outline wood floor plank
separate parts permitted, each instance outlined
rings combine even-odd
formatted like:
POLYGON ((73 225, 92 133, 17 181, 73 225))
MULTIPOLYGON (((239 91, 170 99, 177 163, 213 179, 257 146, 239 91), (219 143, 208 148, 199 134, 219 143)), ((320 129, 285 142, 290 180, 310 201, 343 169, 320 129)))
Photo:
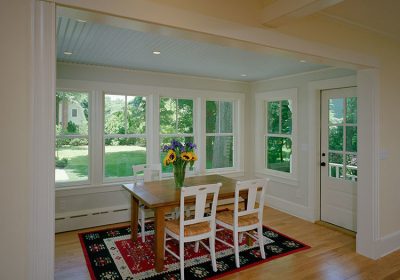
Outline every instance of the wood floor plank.
MULTIPOLYGON (((355 237, 346 234, 320 225, 308 222, 271 208, 265 207, 264 224, 273 228, 297 240, 310 245, 311 249, 283 257, 227 276, 220 279, 253 279, 257 280, 272 279, 305 279, 354 280, 364 279, 369 280, 389 280, 400 279, 400 250, 378 260, 374 261, 355 253, 355 237)), ((78 236, 78 232, 86 232, 110 227, 110 225, 95 228, 56 234, 55 247, 55 280, 86 280, 90 279, 78 236)), ((111 225, 113 227, 129 225, 129 223, 111 225)))

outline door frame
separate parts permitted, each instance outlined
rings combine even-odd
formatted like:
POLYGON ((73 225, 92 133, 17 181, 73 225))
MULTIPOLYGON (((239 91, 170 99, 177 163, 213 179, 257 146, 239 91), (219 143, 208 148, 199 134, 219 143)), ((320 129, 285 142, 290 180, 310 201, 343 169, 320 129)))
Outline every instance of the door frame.
MULTIPOLYGON (((83 9, 102 11, 108 14, 171 26, 232 39, 236 42, 247 42, 260 46, 292 51, 299 54, 325 58, 329 61, 340 61, 359 69, 363 64, 365 68, 357 71, 357 87, 362 94, 359 100, 359 138, 366 140, 359 147, 359 159, 364 162, 359 164, 359 171, 362 178, 357 182, 363 186, 358 194, 358 219, 357 252, 368 257, 376 259, 378 255, 379 223, 379 184, 378 180, 379 170, 379 105, 378 101, 379 91, 379 63, 375 57, 365 55, 299 39, 276 32, 215 19, 211 22, 209 17, 176 9, 169 13, 165 13, 165 6, 152 3, 133 1, 129 3, 122 2, 112 7, 105 2, 88 1, 56 0, 48 1, 31 1, 31 14, 32 18, 30 56, 31 90, 32 111, 31 125, 36 128, 30 133, 32 154, 30 164, 32 182, 26 195, 29 202, 28 246, 27 271, 28 279, 54 279, 54 216, 55 206, 54 171, 54 155, 53 150, 55 138, 53 114, 55 110, 54 94, 56 78, 55 73, 56 64, 55 47, 55 25, 56 3, 83 9), (158 14, 166 14, 168 17, 160 18, 158 14), (191 22, 184 16, 190 16, 191 22), (239 28, 232 28, 233 24, 239 28)), ((316 82, 310 84, 310 108, 309 115, 310 123, 309 155, 309 186, 308 205, 315 213, 317 170, 315 166, 320 161, 315 159, 319 153, 316 140, 317 91, 325 84, 316 82)))
POLYGON ((346 77, 310 82, 308 86, 309 98, 309 122, 310 126, 309 131, 310 140, 309 159, 309 191, 308 195, 309 207, 313 212, 314 216, 314 221, 320 220, 320 155, 321 149, 320 140, 321 90, 345 87, 356 86, 358 93, 358 155, 359 159, 358 172, 359 176, 358 181, 358 186, 363 186, 358 188, 357 197, 357 221, 356 252, 373 259, 381 257, 378 249, 380 236, 379 227, 379 124, 379 101, 378 97, 379 91, 379 71, 374 69, 357 70, 357 76, 346 77))

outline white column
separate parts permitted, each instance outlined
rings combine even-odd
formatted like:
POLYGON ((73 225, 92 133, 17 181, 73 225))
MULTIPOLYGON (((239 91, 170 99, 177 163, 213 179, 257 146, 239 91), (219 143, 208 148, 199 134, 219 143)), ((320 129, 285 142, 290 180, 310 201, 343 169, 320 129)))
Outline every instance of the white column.
POLYGON ((56 64, 55 45, 55 3, 41 1, 34 1, 34 19, 32 32, 33 44, 33 65, 31 70, 32 76, 32 113, 31 117, 32 135, 32 142, 31 146, 32 158, 30 164, 33 178, 30 192, 27 194, 30 200, 30 220, 28 232, 29 237, 28 274, 28 279, 36 280, 37 279, 46 280, 54 279, 54 247, 55 185, 54 164, 55 156, 54 152, 55 130, 55 68, 56 64))

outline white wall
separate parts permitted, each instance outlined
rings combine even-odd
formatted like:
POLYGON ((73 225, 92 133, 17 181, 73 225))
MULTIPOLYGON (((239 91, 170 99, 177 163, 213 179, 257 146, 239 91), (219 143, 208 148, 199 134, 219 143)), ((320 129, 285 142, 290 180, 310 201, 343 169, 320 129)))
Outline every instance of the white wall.
POLYGON ((28 244, 29 202, 31 173, 29 164, 30 160, 31 118, 30 60, 31 43, 30 38, 31 5, 30 1, 18 0, 6 0, 0 2, 0 35, 2 39, 0 45, 0 92, 2 100, 0 104, 0 129, 1 133, 0 148, 0 176, 1 180, 0 187, 1 191, 0 198, 0 246, 1 250, 0 259, 0 279, 27 279, 28 252, 28 244))
MULTIPOLYGON (((311 184, 309 184, 309 168, 315 168, 309 166, 310 146, 309 132, 310 128, 309 119, 309 101, 310 95, 308 91, 309 82, 353 75, 356 73, 352 70, 340 69, 329 69, 327 70, 317 71, 294 76, 283 77, 269 80, 253 82, 251 90, 254 101, 254 94, 293 88, 297 88, 297 156, 297 180, 291 180, 274 176, 270 176, 271 182, 267 192, 267 202, 269 205, 294 215, 310 220, 314 220, 313 209, 308 208, 313 204, 308 201, 308 195, 310 191, 311 184)), ((263 131, 264 127, 254 127, 251 135, 257 135, 256 131, 263 131)), ((259 115, 257 116, 253 113, 253 118, 260 118, 264 117, 259 115)), ((262 176, 262 174, 257 174, 257 176, 262 176)), ((253 123, 257 123, 254 119, 253 123)))

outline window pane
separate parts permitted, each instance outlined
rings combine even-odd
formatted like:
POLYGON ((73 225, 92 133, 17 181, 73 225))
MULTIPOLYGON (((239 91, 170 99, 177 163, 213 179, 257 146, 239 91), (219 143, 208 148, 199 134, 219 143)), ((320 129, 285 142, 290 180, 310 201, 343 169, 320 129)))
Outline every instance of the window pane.
POLYGON ((358 181, 357 180, 357 156, 355 155, 346 154, 346 180, 358 181))
POLYGON ((132 176, 132 165, 142 164, 146 164, 146 140, 143 138, 105 138, 105 177, 123 177, 132 176))
POLYGON ((105 95, 104 113, 105 115, 104 120, 105 130, 105 134, 125 134, 125 96, 119 95, 105 95))
POLYGON ((270 169, 290 173, 291 171, 291 162, 292 146, 292 142, 290 138, 280 137, 267 137, 267 157, 266 155, 267 161, 266 165, 268 169, 270 169))
POLYGON ((343 151, 343 126, 330 126, 329 129, 329 150, 343 151))
POLYGON ((339 153, 331 153, 330 151, 328 160, 329 172, 329 177, 340 178, 344 177, 343 176, 343 154, 339 153))
POLYGON ((178 99, 178 129, 177 133, 193 133, 193 100, 185 99, 178 99))
POLYGON ((274 133, 279 134, 279 127, 280 117, 279 119, 280 113, 280 102, 278 101, 276 102, 268 102, 267 104, 268 124, 268 133, 274 133))
POLYGON ((89 107, 88 100, 89 98, 88 93, 71 92, 57 91, 56 96, 56 134, 59 135, 67 134, 70 135, 88 135, 88 131, 89 107))
POLYGON ((176 122, 177 118, 176 113, 177 108, 176 99, 168 98, 160 98, 160 128, 161 134, 171 134, 176 133, 176 122))
POLYGON ((346 121, 347 123, 356 124, 357 122, 357 97, 349 97, 351 98, 346 98, 346 121))
POLYGON ((341 124, 343 123, 344 107, 344 99, 342 98, 338 98, 336 99, 329 99, 329 123, 334 124, 341 124))
POLYGON ((220 121, 220 132, 223 133, 231 133, 233 132, 232 128, 233 106, 232 102, 220 102, 220 121))
POLYGON ((160 155, 160 161, 162 165, 162 172, 165 173, 172 173, 172 165, 166 166, 163 165, 163 160, 165 157, 167 153, 162 151, 162 147, 166 145, 170 145, 172 140, 175 139, 178 141, 179 141, 184 144, 184 143, 189 142, 193 143, 194 142, 194 138, 192 137, 161 137, 160 140, 161 145, 160 150, 161 150, 160 155))
POLYGON ((55 174, 56 182, 65 182, 84 181, 88 180, 88 166, 89 162, 88 155, 88 138, 72 138, 74 139, 64 138, 61 137, 56 139, 55 164, 56 165, 55 174))
POLYGON ((216 101, 206 101, 206 133, 215 133, 219 132, 219 121, 218 106, 218 102, 216 101))
POLYGON ((146 131, 146 98, 141 96, 127 96, 127 121, 128 129, 127 134, 144 134, 146 131))
POLYGON ((281 133, 284 134, 291 134, 292 130, 292 116, 291 105, 289 100, 283 100, 281 103, 282 108, 281 111, 282 116, 281 119, 281 133))
POLYGON ((206 169, 218 168, 222 168, 233 167, 233 136, 206 136, 206 169))
POLYGON ((346 151, 353 152, 357 152, 357 127, 355 126, 347 126, 346 129, 346 151))

